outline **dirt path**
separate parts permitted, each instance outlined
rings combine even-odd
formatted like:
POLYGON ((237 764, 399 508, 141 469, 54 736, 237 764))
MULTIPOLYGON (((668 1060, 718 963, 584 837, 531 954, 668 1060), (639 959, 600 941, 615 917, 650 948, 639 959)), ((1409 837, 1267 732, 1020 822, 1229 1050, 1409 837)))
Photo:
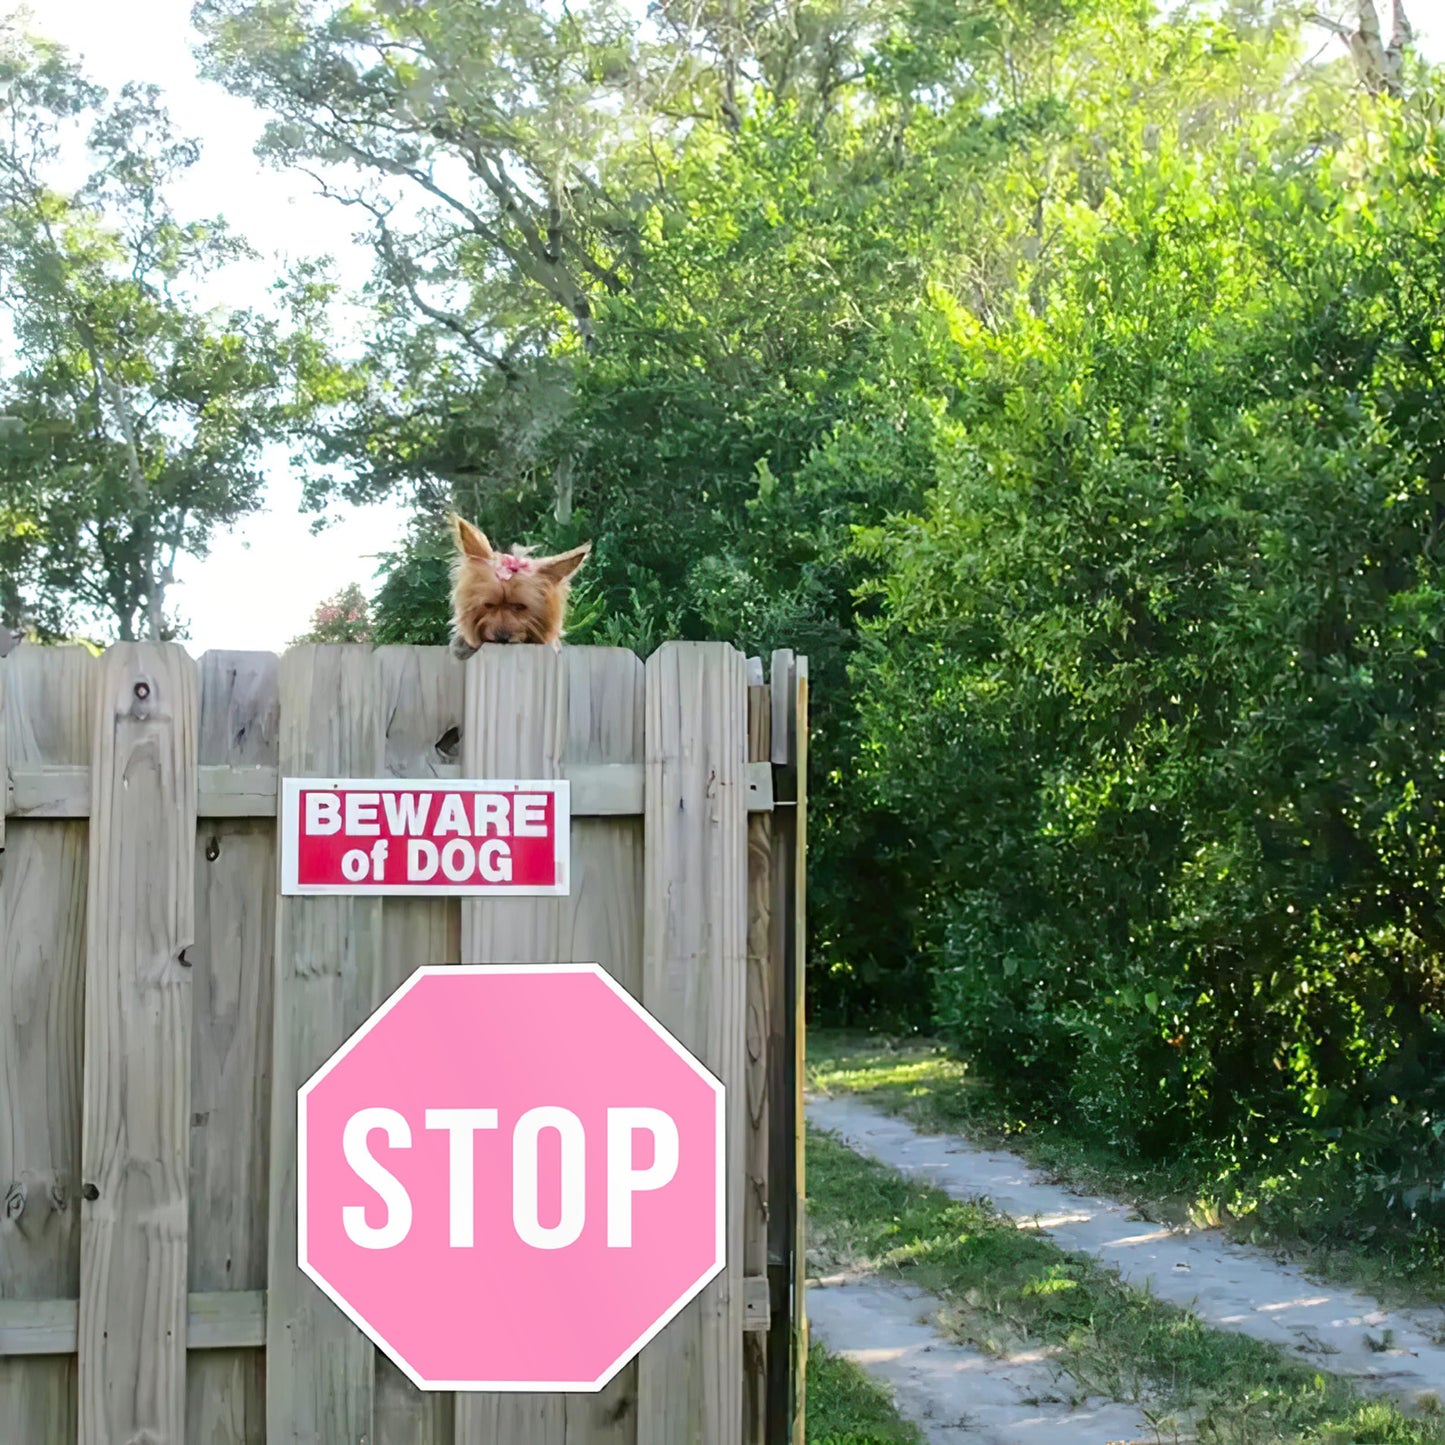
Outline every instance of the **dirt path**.
POLYGON ((919 1427, 930 1445, 1132 1445, 1157 1439, 1137 1409, 1105 1399, 1083 1399, 1074 1380, 1051 1362, 1047 1350, 996 1359, 948 1340, 931 1322, 941 1303, 933 1296, 909 1284, 878 1279, 839 1277, 810 1284, 808 1295, 809 1331, 834 1354, 847 1357, 892 1387, 896 1408, 919 1427))
MULTIPOLYGON (((1320 1369, 1353 1379, 1362 1390, 1389 1395, 1408 1408, 1427 1395, 1445 1401, 1445 1311, 1387 1311, 1376 1301, 1341 1287, 1324 1285, 1262 1251, 1230 1242, 1215 1230, 1174 1230, 1142 1221, 1129 1208, 1113 1201, 1077 1195, 1049 1183, 1023 1160, 1005 1151, 982 1149, 957 1136, 921 1134, 905 1121, 881 1113, 855 1097, 809 1097, 806 1108, 809 1122, 838 1136, 848 1146, 905 1174, 923 1177, 956 1199, 986 1198, 1001 1212, 1036 1227, 1064 1249, 1086 1254, 1117 1271, 1126 1283, 1189 1310, 1214 1327, 1237 1331, 1283 1346, 1320 1369)), ((1020 1433, 999 1439, 1032 1439, 1020 1433)))

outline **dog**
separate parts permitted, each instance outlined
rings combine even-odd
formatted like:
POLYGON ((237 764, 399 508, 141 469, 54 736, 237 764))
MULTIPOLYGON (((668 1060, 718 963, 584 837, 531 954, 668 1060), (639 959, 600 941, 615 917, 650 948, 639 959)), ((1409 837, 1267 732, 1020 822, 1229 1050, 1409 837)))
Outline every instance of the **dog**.
POLYGON ((472 656, 482 645, 522 643, 548 645, 559 651, 571 579, 591 551, 591 542, 553 556, 534 559, 529 548, 518 548, 506 553, 495 552, 484 532, 454 514, 449 519, 456 545, 452 586, 453 610, 451 652, 461 660, 472 656))

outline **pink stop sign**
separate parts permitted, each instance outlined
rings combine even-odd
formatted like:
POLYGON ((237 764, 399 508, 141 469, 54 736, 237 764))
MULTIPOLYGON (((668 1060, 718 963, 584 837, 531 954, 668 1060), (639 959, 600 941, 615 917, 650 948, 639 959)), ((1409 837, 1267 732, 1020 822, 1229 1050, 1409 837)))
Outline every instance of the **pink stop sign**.
POLYGON ((724 1087, 596 964, 426 967, 417 971, 298 1092, 299 1266, 420 1388, 440 1390, 591 1391, 599 1389, 724 1267, 724 1087))

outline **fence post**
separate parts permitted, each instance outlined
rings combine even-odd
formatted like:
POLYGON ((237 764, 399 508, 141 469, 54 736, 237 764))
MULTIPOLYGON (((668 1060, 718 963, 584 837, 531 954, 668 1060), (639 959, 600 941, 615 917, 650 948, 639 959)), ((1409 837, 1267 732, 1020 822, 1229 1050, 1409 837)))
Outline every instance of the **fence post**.
POLYGON ((806 915, 806 873, 809 743, 809 685, 808 658, 794 656, 791 698, 791 730, 796 776, 794 835, 792 985, 790 1008, 794 1046, 793 1069, 794 1097, 793 1103, 794 1151, 793 1322, 792 1445, 806 1445, 806 1372, 809 1349, 809 1335, 806 1305, 806 1132, 804 1095, 806 1056, 805 1022, 807 938, 806 915))
MULTIPOLYGON (((744 1277, 768 1280, 770 1308, 772 1291, 769 1276, 770 1150, 771 1115, 775 1107, 770 1082, 773 1029, 780 1021, 775 1009, 772 949, 773 917, 772 881, 773 813, 759 811, 748 816, 747 1020, 746 1037, 747 1058, 748 1170, 743 1249, 744 1277)), ((786 1413, 779 1422, 769 1421, 768 1336, 751 1330, 744 1337, 745 1402, 744 1445, 781 1445, 786 1435, 786 1413)), ((762 684, 761 659, 748 659, 748 761, 768 764, 771 754, 771 720, 768 688, 762 684)))
POLYGON ((746 1167, 747 801, 746 665, 743 655, 728 644, 669 642, 646 663, 646 745, 643 1005, 725 1084, 727 1095, 727 1267, 639 1356, 639 1445, 736 1445, 742 1436, 743 1188, 746 1167))
POLYGON ((770 1089, 774 1104, 770 1134, 770 1196, 774 1202, 769 1224, 769 1262, 773 1313, 769 1343, 768 1373, 770 1445, 803 1445, 805 1420, 805 1376, 807 1355, 803 1081, 805 1064, 803 1022, 804 991, 807 770, 807 659, 781 648, 770 658, 771 755, 775 776, 772 861, 772 972, 775 1015, 771 1034, 770 1089))
POLYGON ((176 644, 120 644, 108 650, 100 666, 91 775, 82 1145, 81 1263, 79 1329, 79 1445, 145 1440, 158 1445, 184 1445, 191 1005, 191 963, 185 952, 194 942, 194 853, 197 805, 197 681, 194 661, 176 644))

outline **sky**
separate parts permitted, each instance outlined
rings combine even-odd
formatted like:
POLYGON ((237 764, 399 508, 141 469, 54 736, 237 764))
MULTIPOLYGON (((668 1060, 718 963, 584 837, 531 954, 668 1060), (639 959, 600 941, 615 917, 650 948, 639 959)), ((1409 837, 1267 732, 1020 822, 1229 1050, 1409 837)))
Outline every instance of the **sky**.
MULTIPOLYGON (((354 219, 338 205, 315 195, 310 179, 261 165, 252 153, 263 119, 250 104, 197 77, 191 53, 190 0, 31 0, 32 24, 82 57, 90 77, 113 91, 130 79, 159 83, 179 130, 202 140, 202 158, 173 196, 178 213, 200 216, 224 214, 262 256, 260 263, 229 268, 212 289, 216 302, 250 305, 279 270, 278 259, 327 252, 339 258, 342 278, 359 283, 369 273, 369 254, 353 240, 354 219)), ((217 538, 206 560, 182 559, 170 605, 190 626, 186 646, 196 656, 212 648, 282 650, 306 628, 317 604, 352 581, 372 587, 379 552, 394 546, 404 531, 406 515, 397 503, 358 508, 337 503, 322 534, 313 536, 310 516, 298 510, 299 484, 279 455, 270 464, 267 506, 235 530, 217 538)), ((1445 0, 1410 0, 1408 11, 1422 51, 1433 59, 1445 58, 1445 0)), ((1344 0, 1320 4, 1321 11, 1343 14, 1344 0)), ((0 0, 0 14, 13 7, 0 0)))

